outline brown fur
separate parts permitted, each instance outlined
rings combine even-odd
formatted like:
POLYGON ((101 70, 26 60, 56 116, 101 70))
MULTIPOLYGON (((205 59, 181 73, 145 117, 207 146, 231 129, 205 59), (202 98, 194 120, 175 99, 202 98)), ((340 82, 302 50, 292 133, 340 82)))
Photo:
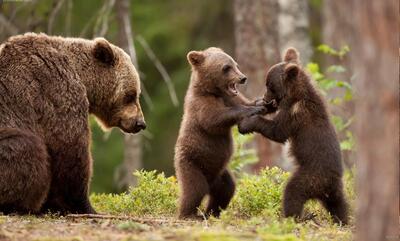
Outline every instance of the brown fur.
POLYGON ((241 133, 257 132, 274 141, 283 143, 289 140, 291 145, 291 152, 295 159, 298 167, 287 184, 284 195, 284 215, 297 217, 301 216, 304 203, 310 199, 319 199, 337 222, 347 223, 347 205, 343 194, 341 153, 335 130, 331 123, 323 100, 311 83, 310 79, 300 66, 297 50, 291 48, 285 53, 284 62, 272 66, 267 75, 267 91, 264 98, 266 103, 277 103, 278 112, 272 120, 268 120, 260 116, 254 116, 243 120, 238 126, 241 133))
POLYGON ((207 216, 212 214, 218 216, 221 210, 227 207, 235 191, 235 185, 231 175, 227 170, 226 166, 232 154, 232 144, 231 127, 244 117, 265 111, 262 106, 256 107, 232 88, 237 84, 245 82, 246 78, 239 70, 235 61, 228 55, 218 48, 210 48, 204 51, 193 51, 188 54, 188 60, 192 67, 191 81, 185 99, 183 118, 175 149, 175 165, 177 177, 181 188, 179 217, 183 218, 196 217, 197 209, 205 195, 209 193, 210 197, 206 211, 207 216))
POLYGON ((144 121, 138 98, 140 92, 139 77, 128 56, 120 49, 103 39, 87 40, 72 38, 53 37, 42 34, 29 33, 11 38, 0 46, 0 110, 0 212, 36 213, 47 210, 78 213, 94 213, 88 198, 88 189, 91 175, 92 163, 89 146, 90 134, 88 115, 92 113, 107 127, 117 126, 128 132, 134 133, 145 127, 144 121))

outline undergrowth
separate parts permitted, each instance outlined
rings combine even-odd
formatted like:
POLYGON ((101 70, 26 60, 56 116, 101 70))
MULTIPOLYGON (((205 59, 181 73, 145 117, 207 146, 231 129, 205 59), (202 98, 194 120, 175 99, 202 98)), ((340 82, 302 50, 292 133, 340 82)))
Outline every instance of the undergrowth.
MULTIPOLYGON (((277 167, 263 169, 259 175, 243 174, 238 178, 236 193, 229 206, 221 215, 220 219, 212 218, 207 221, 211 225, 219 225, 221 231, 232 227, 236 230, 251 230, 264 240, 332 240, 352 240, 353 212, 355 195, 354 190, 354 177, 353 170, 347 170, 343 179, 345 184, 345 191, 350 207, 350 225, 341 227, 333 223, 329 215, 317 201, 310 201, 306 204, 304 212, 316 214, 314 221, 297 223, 291 218, 282 218, 281 213, 281 207, 283 191, 290 174, 277 167)), ((167 177, 162 173, 143 171, 135 172, 138 179, 138 185, 127 192, 122 194, 91 194, 91 200, 96 210, 101 213, 124 215, 131 215, 139 217, 175 217, 178 206, 178 186, 175 176, 167 177)), ((197 240, 221 240, 212 238, 215 236, 221 238, 226 236, 229 241, 229 233, 220 231, 216 233, 200 232, 197 240)))
MULTIPOLYGON (((167 177, 162 173, 158 173, 155 171, 142 171, 135 172, 138 179, 138 185, 131 188, 128 192, 120 194, 91 194, 91 201, 99 212, 114 214, 123 214, 141 216, 155 216, 159 215, 174 216, 178 206, 178 185, 175 176, 167 177)), ((237 181, 237 187, 235 195, 230 204, 227 210, 223 212, 223 217, 247 219, 254 217, 264 217, 273 220, 277 220, 281 218, 281 207, 283 191, 290 174, 277 167, 263 169, 259 175, 243 174, 237 181)), ((347 170, 344 177, 345 189, 346 195, 352 209, 355 197, 354 190, 354 179, 353 170, 347 170)), ((306 206, 306 211, 318 214, 322 214, 322 218, 329 219, 329 215, 326 215, 321 205, 315 201, 310 201, 306 206)))

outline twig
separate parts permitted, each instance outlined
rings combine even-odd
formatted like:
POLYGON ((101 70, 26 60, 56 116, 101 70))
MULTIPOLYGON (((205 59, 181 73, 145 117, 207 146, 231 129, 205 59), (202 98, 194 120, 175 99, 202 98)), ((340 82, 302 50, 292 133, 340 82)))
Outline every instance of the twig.
POLYGON ((128 53, 130 56, 132 61, 136 68, 137 69, 139 69, 136 53, 134 45, 133 36, 132 38, 133 34, 131 28, 131 26, 128 14, 124 14, 122 17, 122 25, 124 33, 126 37, 128 48, 128 53))
POLYGON ((124 220, 128 220, 140 223, 155 223, 159 224, 168 223, 185 223, 183 224, 192 223, 196 223, 196 221, 188 220, 181 220, 161 219, 141 218, 134 217, 130 216, 108 215, 98 214, 69 214, 65 217, 71 219, 81 218, 86 219, 113 219, 124 220))
POLYGON ((115 0, 105 0, 103 5, 98 14, 98 16, 96 20, 94 28, 94 32, 95 36, 102 36, 102 37, 107 33, 108 29, 108 18, 115 3, 115 0))
POLYGON ((179 102, 177 97, 176 92, 171 79, 168 73, 165 68, 161 63, 152 50, 144 38, 140 35, 139 34, 136 38, 141 45, 145 51, 145 52, 150 59, 152 61, 164 80, 167 86, 170 96, 171 99, 174 106, 178 106, 179 102))
POLYGON ((18 34, 19 32, 18 28, 13 24, 6 19, 4 15, 0 13, 0 24, 4 27, 7 32, 9 32, 9 34, 14 35, 18 34))
POLYGON ((55 19, 58 13, 65 1, 66 0, 58 0, 57 3, 50 13, 49 16, 48 24, 47 29, 47 33, 50 34, 51 34, 53 28, 54 22, 55 19))
MULTIPOLYGON (((129 17, 129 14, 123 14, 123 12, 130 8, 129 7, 129 3, 127 7, 123 5, 127 3, 125 2, 118 2, 118 4, 116 4, 117 20, 120 26, 120 33, 123 34, 124 40, 124 50, 128 53, 131 58, 131 60, 137 70, 140 72, 140 70, 137 59, 133 38, 133 34, 129 17)), ((144 75, 140 75, 141 79, 141 87, 143 96, 146 103, 149 106, 150 110, 153 110, 154 106, 151 98, 147 90, 143 81, 144 77, 144 75)))
POLYGON ((84 37, 85 36, 87 31, 89 28, 89 27, 93 22, 96 18, 97 14, 98 15, 100 11, 99 9, 98 12, 92 16, 91 17, 87 22, 85 26, 82 29, 79 35, 80 37, 84 37))
POLYGON ((109 24, 107 23, 109 22, 108 19, 112 9, 115 3, 115 0, 109 0, 107 5, 106 8, 105 13, 102 19, 101 28, 99 33, 98 36, 105 36, 108 31, 109 24))
POLYGON ((141 81, 141 86, 142 94, 146 103, 149 107, 150 110, 153 110, 154 109, 154 105, 150 96, 144 84, 143 85, 143 81, 141 81))
POLYGON ((71 34, 71 21, 72 17, 73 1, 71 0, 67 0, 67 10, 65 24, 65 30, 66 36, 70 36, 71 34))

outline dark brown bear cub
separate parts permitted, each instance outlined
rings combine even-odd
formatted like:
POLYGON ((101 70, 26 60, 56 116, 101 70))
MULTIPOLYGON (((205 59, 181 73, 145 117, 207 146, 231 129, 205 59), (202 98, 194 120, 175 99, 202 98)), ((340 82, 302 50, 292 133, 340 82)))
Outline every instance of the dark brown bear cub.
POLYGON ((261 106, 253 106, 239 94, 236 88, 236 84, 242 84, 246 81, 246 77, 239 70, 236 62, 219 48, 210 48, 203 51, 190 51, 187 57, 192 67, 191 81, 185 99, 183 118, 175 149, 175 167, 178 180, 181 189, 179 218, 197 218, 197 209, 205 195, 209 194, 210 197, 206 211, 206 216, 212 215, 219 216, 221 210, 227 207, 235 191, 235 185, 231 175, 227 170, 226 166, 231 156, 233 148, 232 144, 231 127, 236 124, 243 118, 263 112, 265 108, 261 106))
POLYGON ((348 223, 347 212, 347 206, 343 192, 342 176, 343 170, 339 145, 334 128, 330 122, 326 107, 323 100, 311 83, 310 79, 300 66, 298 54, 295 49, 291 48, 286 51, 283 62, 276 64, 269 70, 266 81, 267 91, 264 97, 265 102, 277 106, 278 111, 275 117, 271 120, 266 119, 259 115, 243 119, 238 126, 241 133, 258 132, 264 136, 276 142, 283 143, 289 140, 291 145, 291 153, 295 158, 298 167, 287 184, 284 195, 283 210, 286 217, 293 216, 297 218, 301 216, 305 202, 310 199, 318 199, 331 214, 335 222, 344 224, 348 223))

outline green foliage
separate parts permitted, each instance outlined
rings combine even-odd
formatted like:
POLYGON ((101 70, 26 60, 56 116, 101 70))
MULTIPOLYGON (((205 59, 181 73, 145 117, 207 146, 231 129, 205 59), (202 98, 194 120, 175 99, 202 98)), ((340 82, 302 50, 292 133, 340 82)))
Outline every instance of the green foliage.
MULTIPOLYGON (((119 214, 126 214, 142 216, 147 215, 153 216, 158 215, 165 215, 170 216, 174 215, 177 209, 178 193, 178 184, 174 176, 167 177, 162 173, 156 173, 156 171, 138 171, 134 174, 138 177, 138 186, 131 188, 128 193, 118 194, 91 194, 91 200, 97 211, 102 213, 119 214)), ((290 174, 277 167, 263 169, 259 175, 243 174, 237 182, 237 189, 234 197, 228 209, 222 213, 222 220, 229 222, 238 218, 244 218, 267 217, 271 220, 279 220, 280 216, 283 191, 290 174)), ((344 179, 346 195, 352 204, 355 200, 354 183, 354 170, 346 170, 344 179)), ((324 219, 330 219, 329 215, 323 209, 318 202, 310 202, 305 209, 315 213, 321 214, 324 219)), ((257 223, 257 219, 252 220, 257 223)))
POLYGON ((175 211, 177 206, 178 188, 177 182, 174 176, 169 177, 165 177, 164 173, 157 174, 156 171, 151 171, 147 172, 142 170, 141 171, 134 172, 138 179, 138 185, 130 189, 129 194, 131 200, 131 210, 134 210, 135 213, 139 215, 146 214, 153 214, 157 215, 162 214, 173 214, 175 211))
POLYGON ((229 164, 229 169, 233 171, 234 175, 238 177, 242 172, 245 166, 256 163, 258 159, 256 155, 256 150, 253 148, 245 148, 253 141, 254 137, 254 135, 241 135, 238 131, 237 127, 233 128, 234 150, 235 150, 233 155, 229 164))
POLYGON ((120 214, 126 214, 130 212, 130 204, 132 200, 129 197, 126 193, 121 193, 123 194, 91 194, 90 199, 91 199, 91 203, 95 206, 96 210, 101 213, 120 214))
POLYGON ((336 56, 340 58, 343 58, 350 50, 349 46, 346 45, 341 48, 338 50, 333 49, 333 48, 326 44, 322 44, 318 46, 317 49, 318 50, 326 54, 333 55, 331 56, 336 56))
POLYGON ((289 176, 289 173, 283 171, 277 167, 268 168, 261 171, 260 175, 256 175, 244 174, 238 182, 236 193, 231 203, 227 214, 228 216, 237 215, 248 218, 253 216, 262 215, 269 215, 276 216, 279 214, 281 205, 281 198, 285 184, 289 176))
MULTIPOLYGON (((343 94, 337 97, 333 97, 328 99, 331 104, 339 106, 346 102, 353 101, 353 89, 349 82, 334 79, 327 77, 330 73, 342 73, 346 71, 344 67, 340 65, 332 65, 327 67, 325 71, 322 71, 319 64, 314 62, 311 62, 307 64, 306 68, 313 78, 317 83, 323 95, 328 96, 329 91, 333 91, 341 88, 343 94)), ((342 138, 340 144, 341 150, 345 151, 349 151, 353 150, 355 145, 355 141, 351 131, 350 132, 349 127, 354 119, 352 118, 345 120, 342 116, 332 115, 332 121, 336 129, 340 133, 344 133, 345 138, 342 138)), ((337 57, 341 60, 350 50, 349 46, 345 46, 338 50, 336 50, 325 44, 320 45, 316 49, 325 54, 337 57)))
POLYGON ((116 214, 117 213, 121 213, 144 216, 145 215, 173 215, 177 207, 178 189, 176 178, 172 176, 167 178, 163 173, 156 174, 156 171, 148 171, 137 171, 133 174, 137 176, 138 186, 130 188, 129 192, 118 195, 112 194, 92 194, 91 199, 93 203, 100 212, 104 212, 116 214))

